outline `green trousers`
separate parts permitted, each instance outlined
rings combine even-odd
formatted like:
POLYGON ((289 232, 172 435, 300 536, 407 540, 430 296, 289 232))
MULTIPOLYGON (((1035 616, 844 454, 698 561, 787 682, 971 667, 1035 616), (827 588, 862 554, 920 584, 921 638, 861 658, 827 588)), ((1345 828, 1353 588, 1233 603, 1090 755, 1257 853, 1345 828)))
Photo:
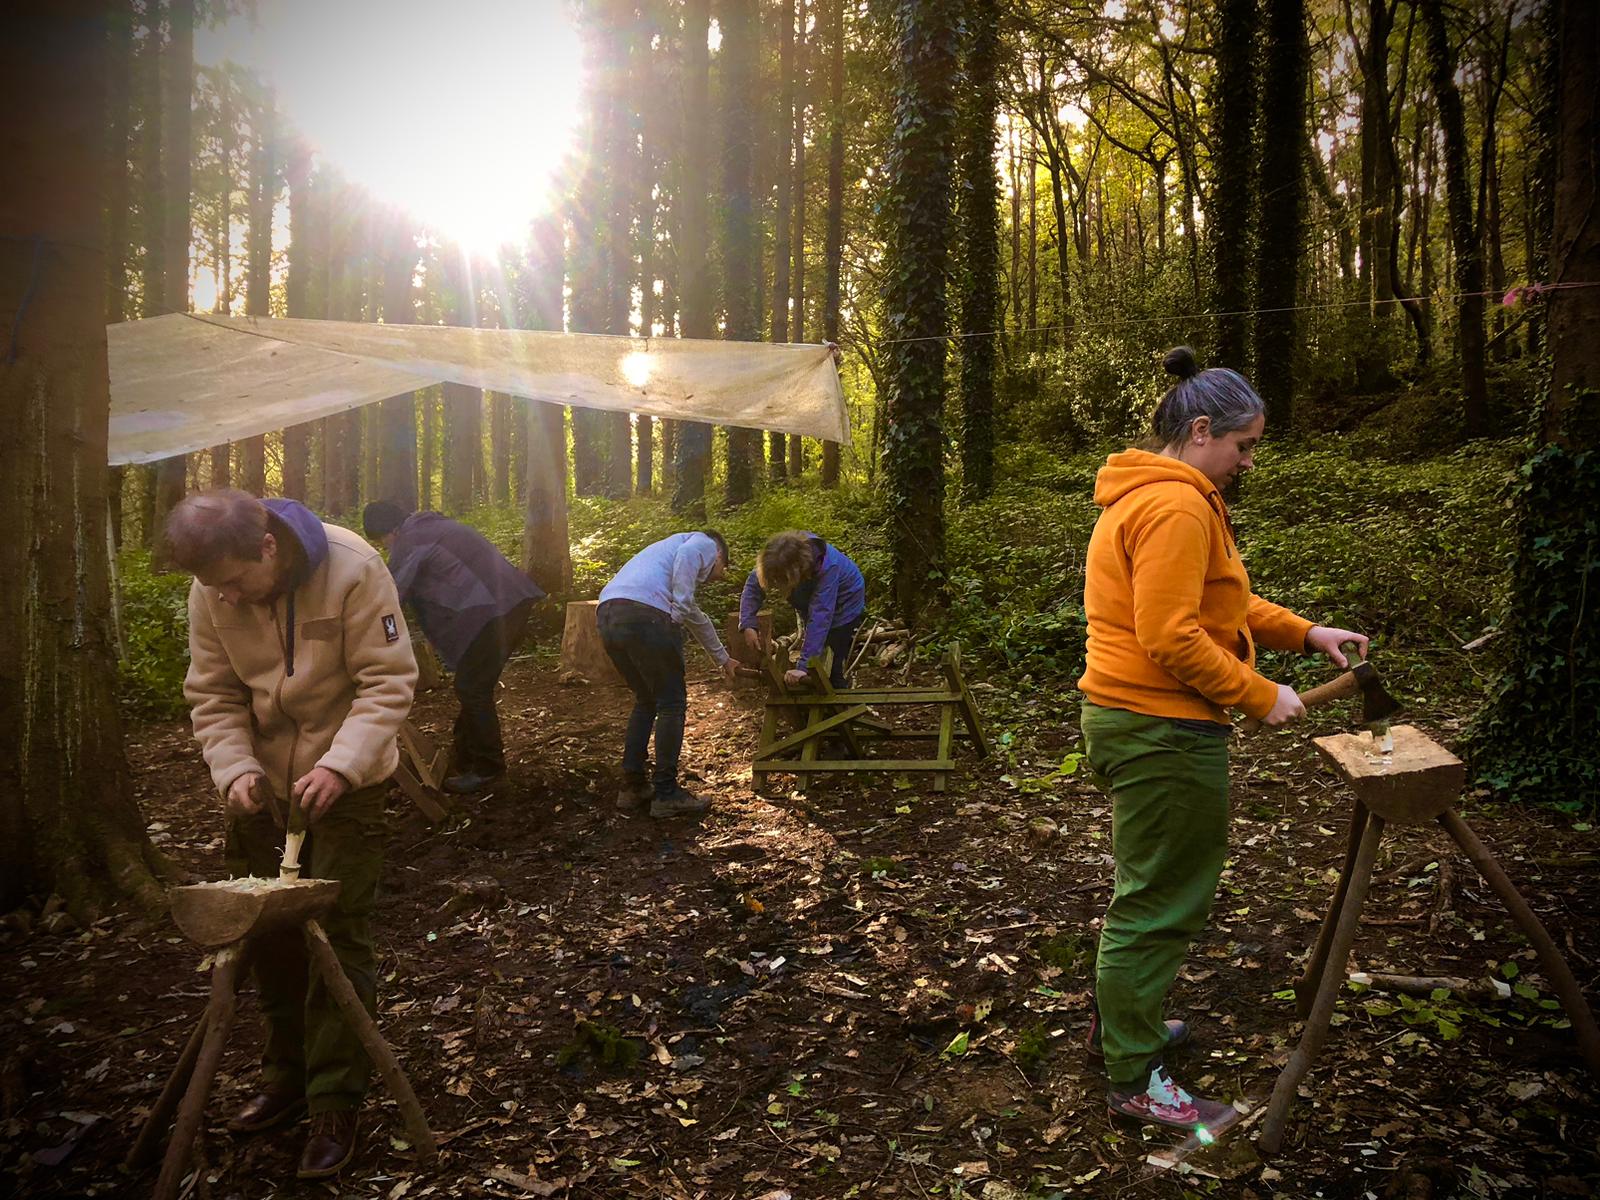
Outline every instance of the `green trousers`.
POLYGON ((1143 1081, 1165 1046, 1164 1002, 1192 942, 1209 916, 1226 855, 1228 823, 1228 739, 1182 728, 1170 720, 1084 703, 1082 721, 1086 752, 1098 786, 1112 797, 1115 888, 1104 918, 1097 956, 1096 993, 1108 1079, 1116 1086, 1143 1081))
MULTIPOLYGON (((311 1114, 358 1108, 369 1086, 370 1060, 319 975, 311 980, 303 934, 297 927, 255 939, 251 945, 251 962, 267 1027, 262 1069, 264 1086, 304 1091, 311 1114)), ((386 836, 385 785, 346 793, 311 828, 301 852, 302 877, 340 880, 342 886, 335 906, 322 921, 325 932, 352 986, 370 1014, 376 1012, 377 959, 369 921, 374 910, 386 836)), ((277 877, 285 836, 266 812, 228 822, 225 856, 230 875, 277 877)))

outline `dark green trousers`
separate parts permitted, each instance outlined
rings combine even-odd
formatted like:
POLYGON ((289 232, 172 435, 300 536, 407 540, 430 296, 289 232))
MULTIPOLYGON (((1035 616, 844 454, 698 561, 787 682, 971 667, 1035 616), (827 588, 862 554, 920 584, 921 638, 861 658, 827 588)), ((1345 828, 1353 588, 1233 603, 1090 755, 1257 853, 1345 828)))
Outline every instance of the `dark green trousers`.
MULTIPOLYGON (((371 1063, 320 977, 311 980, 302 931, 295 927, 253 940, 250 957, 267 1029, 261 1072, 265 1086, 304 1091, 311 1114, 358 1108, 367 1090, 371 1063)), ((335 906, 322 923, 343 970, 369 1013, 376 1013, 377 960, 370 924, 376 898, 386 836, 385 798, 387 784, 345 794, 310 830, 302 851, 302 877, 340 880, 342 886, 335 906)), ((285 837, 268 813, 229 821, 225 854, 230 875, 277 877, 285 837)))
POLYGON ((1108 1079, 1116 1086, 1143 1081, 1165 1047, 1164 1003, 1192 942, 1208 919, 1226 855, 1228 824, 1228 739, 1181 728, 1169 720, 1084 703, 1082 721, 1086 750, 1098 786, 1112 797, 1115 888, 1104 918, 1097 956, 1096 991, 1108 1079))

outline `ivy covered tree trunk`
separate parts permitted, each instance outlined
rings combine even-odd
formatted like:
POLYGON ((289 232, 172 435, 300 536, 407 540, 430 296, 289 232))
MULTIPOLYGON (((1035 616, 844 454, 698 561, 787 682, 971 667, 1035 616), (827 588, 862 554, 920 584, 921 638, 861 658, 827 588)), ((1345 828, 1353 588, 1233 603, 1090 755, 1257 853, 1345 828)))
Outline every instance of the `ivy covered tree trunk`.
POLYGON ((148 841, 132 792, 117 702, 105 536, 108 412, 105 239, 105 5, 95 0, 21 0, 7 10, 7 37, 0 41, 0 108, 8 114, 0 142, 6 168, 30 185, 0 190, 0 306, 14 340, 0 360, 0 417, 10 434, 0 445, 0 501, 10 526, 0 548, 0 738, 0 910, 10 909, 29 896, 59 892, 80 920, 93 919, 108 902, 128 898, 153 915, 165 904, 158 878, 169 868, 148 841))
POLYGON ((1556 93, 1554 217, 1548 257, 1553 282, 1579 286, 1549 293, 1547 334, 1551 363, 1550 391, 1544 399, 1535 449, 1515 478, 1516 555, 1508 614, 1504 671, 1469 737, 1470 756, 1479 781, 1506 795, 1594 815, 1600 807, 1600 766, 1593 749, 1600 741, 1600 437, 1600 249, 1600 184, 1600 7, 1587 0, 1556 0, 1555 77, 1548 84, 1556 93))
POLYGON ((1260 0, 1219 0, 1215 97, 1213 220, 1211 232, 1214 277, 1213 306, 1218 315, 1213 364, 1248 371, 1249 321, 1245 311, 1251 307, 1250 267, 1253 248, 1256 182, 1256 48, 1260 0))
MULTIPOLYGON (((715 333, 709 238, 708 196, 702 182, 710 179, 709 128, 709 0, 685 0, 682 56, 684 128, 680 239, 677 258, 680 273, 682 337, 711 338, 715 333)), ((712 428, 702 422, 675 421, 673 512, 693 520, 705 519, 705 489, 710 465, 712 428)))
MULTIPOLYGON (((760 320, 756 296, 756 277, 760 268, 753 199, 754 147, 757 110, 756 83, 757 73, 758 17, 756 0, 724 0, 720 10, 723 113, 723 243, 725 334, 726 340, 758 341, 760 320)), ((758 431, 731 426, 727 429, 725 499, 730 508, 748 502, 753 496, 756 455, 760 445, 758 431)))
POLYGON ((1309 53, 1305 24, 1305 0, 1267 0, 1260 156, 1262 179, 1271 183, 1261 190, 1255 300, 1262 311, 1256 316, 1253 381, 1266 406, 1267 424, 1282 432, 1292 426, 1299 320, 1294 308, 1299 302, 1299 278, 1303 255, 1307 166, 1305 158, 1309 53))
POLYGON ((997 0, 976 0, 968 6, 968 38, 960 148, 960 234, 963 260, 960 308, 960 389, 963 419, 962 455, 964 496, 975 501, 992 491, 994 467, 994 373, 997 346, 993 333, 998 327, 999 230, 998 225, 999 190, 995 159, 998 100, 999 16, 997 0))
MULTIPOLYGON (((830 20, 830 81, 828 183, 825 253, 824 339, 837 345, 839 341, 843 239, 844 107, 844 20, 845 0, 832 0, 830 20)), ((825 488, 837 487, 839 476, 841 447, 837 442, 823 441, 821 481, 825 488)))
POLYGON ((894 10, 895 70, 892 132, 887 161, 885 294, 888 427, 885 440, 885 467, 888 478, 894 597, 906 619, 915 620, 944 593, 943 430, 945 339, 948 332, 946 292, 955 117, 954 86, 957 64, 957 12, 954 0, 898 0, 894 10))
POLYGON ((1487 436, 1490 426, 1485 360, 1483 249, 1473 211, 1469 155, 1462 99, 1456 81, 1457 58, 1441 0, 1419 0, 1425 29, 1430 81, 1439 116, 1444 153, 1447 212, 1457 290, 1462 294, 1458 302, 1458 345, 1463 373, 1465 427, 1469 437, 1487 436))

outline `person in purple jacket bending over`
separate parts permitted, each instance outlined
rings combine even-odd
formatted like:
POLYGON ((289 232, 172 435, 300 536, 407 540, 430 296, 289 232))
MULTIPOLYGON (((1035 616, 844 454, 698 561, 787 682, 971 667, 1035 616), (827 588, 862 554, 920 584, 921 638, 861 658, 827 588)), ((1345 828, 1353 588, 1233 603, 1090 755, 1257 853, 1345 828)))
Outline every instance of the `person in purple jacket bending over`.
POLYGON ((363 509, 363 532, 389 550, 389 568, 401 601, 415 611, 424 634, 453 673, 460 709, 454 725, 453 773, 442 782, 445 790, 459 795, 480 791, 505 774, 506 762, 495 694, 504 666, 520 643, 532 606, 546 594, 478 532, 437 512, 410 512, 393 501, 374 501, 363 509))
POLYGON ((848 556, 813 533, 790 530, 773 535, 759 553, 755 570, 750 573, 741 596, 740 627, 750 648, 760 649, 757 615, 769 592, 786 597, 805 626, 798 669, 786 671, 785 681, 792 685, 806 681, 806 664, 826 647, 833 652, 830 683, 835 689, 847 687, 846 664, 855 633, 865 616, 865 585, 861 571, 848 556))

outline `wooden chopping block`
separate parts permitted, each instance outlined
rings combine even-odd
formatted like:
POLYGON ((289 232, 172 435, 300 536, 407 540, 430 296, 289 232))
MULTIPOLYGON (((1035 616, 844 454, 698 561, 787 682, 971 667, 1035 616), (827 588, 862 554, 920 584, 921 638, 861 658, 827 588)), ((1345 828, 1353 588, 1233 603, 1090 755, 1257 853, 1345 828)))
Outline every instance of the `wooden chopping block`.
POLYGON ((219 946, 321 916, 332 907, 340 890, 340 881, 319 879, 285 880, 248 877, 177 887, 168 893, 172 916, 182 934, 203 947, 219 946))
POLYGON ((1392 728, 1394 751, 1385 755, 1370 733, 1343 734, 1313 739, 1319 751, 1371 812, 1392 823, 1414 825, 1432 822, 1453 805, 1465 784, 1465 763, 1413 726, 1399 725, 1392 728))
POLYGON ((759 669, 763 666, 772 642, 772 613, 760 613, 757 617, 757 631, 760 638, 760 648, 753 651, 746 645, 743 632, 739 629, 739 613, 735 610, 726 619, 723 632, 723 640, 731 655, 742 664, 759 669))
POLYGON ((609 658, 599 637, 595 618, 599 600, 571 601, 566 606, 565 622, 561 646, 560 664, 563 672, 573 672, 584 677, 592 684, 608 684, 621 685, 625 682, 609 658))

